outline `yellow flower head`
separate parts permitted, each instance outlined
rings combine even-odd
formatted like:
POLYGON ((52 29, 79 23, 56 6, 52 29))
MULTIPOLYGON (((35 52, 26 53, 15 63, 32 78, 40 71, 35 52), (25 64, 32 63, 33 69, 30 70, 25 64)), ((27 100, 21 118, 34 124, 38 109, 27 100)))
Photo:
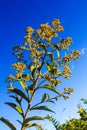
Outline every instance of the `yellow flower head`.
POLYGON ((26 65, 19 62, 14 64, 10 67, 17 69, 16 70, 22 71, 26 66, 26 65))
POLYGON ((60 75, 61 73, 60 69, 57 69, 57 74, 60 75))
POLYGON ((26 30, 27 33, 31 33, 35 30, 31 27, 27 27, 26 30))
POLYGON ((61 32, 59 31, 64 31, 64 30, 63 26, 59 25, 58 26, 58 31, 61 32))
POLYGON ((22 76, 23 80, 30 80, 31 79, 30 75, 26 74, 23 74, 22 76))
POLYGON ((72 59, 72 55, 66 55, 68 56, 64 56, 63 60, 66 61, 70 61, 72 59))
POLYGON ((59 19, 54 19, 52 22, 52 24, 54 27, 60 25, 60 23, 59 19))
POLYGON ((73 58, 77 60, 80 55, 80 53, 77 49, 74 53, 73 58))
POLYGON ((71 74, 71 70, 66 66, 64 68, 64 72, 62 73, 67 74, 71 74))
POLYGON ((74 92, 74 89, 73 88, 69 88, 70 92, 74 92))
POLYGON ((50 24, 49 26, 47 22, 46 24, 41 24, 40 27, 42 29, 46 29, 50 30, 51 29, 50 24))
POLYGON ((15 76, 17 80, 21 79, 22 77, 22 73, 16 73, 15 76))

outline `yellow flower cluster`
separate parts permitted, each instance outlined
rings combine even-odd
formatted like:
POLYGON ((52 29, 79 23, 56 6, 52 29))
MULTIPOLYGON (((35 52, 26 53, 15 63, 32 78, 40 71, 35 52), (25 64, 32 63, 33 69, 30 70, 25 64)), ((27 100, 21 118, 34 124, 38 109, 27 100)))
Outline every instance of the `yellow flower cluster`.
POLYGON ((30 48, 31 56, 36 56, 36 48, 34 47, 35 48, 30 48))
POLYGON ((15 76, 16 80, 20 80, 22 77, 22 73, 16 73, 15 76))
POLYGON ((31 27, 27 27, 26 30, 27 33, 30 34, 35 30, 31 27))
POLYGON ((70 74, 71 74, 71 70, 66 66, 65 65, 64 70, 62 74, 65 78, 70 79, 69 73, 70 74))
POLYGON ((77 60, 80 55, 80 53, 77 49, 74 53, 73 58, 77 60))
POLYGON ((46 24, 42 24, 40 25, 40 29, 37 30, 37 32, 42 38, 43 39, 47 39, 45 40, 49 41, 53 38, 51 37, 57 37, 58 36, 56 32, 55 32, 53 28, 50 27, 50 24, 49 26, 47 22, 46 24))
POLYGON ((9 81, 11 79, 15 79, 15 77, 11 74, 7 76, 6 81, 9 81))
POLYGON ((69 37, 67 37, 64 41, 63 45, 62 43, 62 48, 64 48, 68 50, 68 49, 72 42, 72 39, 69 37))
POLYGON ((52 25, 55 27, 59 25, 60 25, 60 23, 59 19, 55 19, 52 21, 52 25))
POLYGON ((58 75, 61 75, 61 71, 62 70, 58 69, 56 70, 58 75))
POLYGON ((30 75, 26 74, 22 74, 23 81, 24 80, 30 80, 31 79, 30 75))
POLYGON ((60 25, 60 23, 59 19, 54 19, 52 22, 53 27, 59 32, 61 31, 65 31, 64 30, 63 26, 60 25))
POLYGON ((84 109, 83 108, 79 106, 78 108, 78 112, 81 113, 85 112, 84 111, 84 109))
POLYGON ((68 93, 69 92, 74 92, 74 88, 64 88, 64 91, 68 93))
POLYGON ((17 73, 15 75, 16 80, 18 80, 22 79, 26 81, 26 80, 30 80, 30 78, 31 80, 30 75, 27 74, 17 73))
POLYGON ((74 92, 74 88, 70 88, 70 90, 69 88, 70 92, 74 92))
POLYGON ((65 74, 71 74, 71 70, 66 66, 64 68, 63 74, 67 75, 65 74))
POLYGON ((38 63, 39 61, 38 57, 37 59, 36 57, 33 61, 34 64, 38 63))
POLYGON ((70 61, 72 59, 72 55, 66 55, 68 56, 64 56, 63 59, 65 61, 70 61))
POLYGON ((64 30, 63 26, 59 25, 58 28, 59 33, 60 31, 64 31, 64 30))
POLYGON ((26 39, 29 43, 34 42, 36 41, 32 40, 31 41, 32 34, 34 30, 32 27, 28 27, 26 28, 27 36, 25 36, 25 41, 26 39))
POLYGON ((14 64, 10 67, 17 69, 16 70, 22 71, 26 66, 26 65, 19 62, 14 64))

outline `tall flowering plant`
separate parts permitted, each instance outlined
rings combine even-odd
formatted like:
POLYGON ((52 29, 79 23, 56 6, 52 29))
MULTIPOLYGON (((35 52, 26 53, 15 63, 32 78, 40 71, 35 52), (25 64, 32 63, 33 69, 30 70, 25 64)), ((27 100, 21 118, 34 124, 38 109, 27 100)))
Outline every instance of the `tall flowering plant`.
MULTIPOLYGON (((71 59, 72 60, 73 59, 77 60, 80 53, 78 50, 74 51, 75 50, 71 50, 69 54, 65 54, 61 53, 64 51, 64 52, 68 50, 72 43, 72 38, 68 37, 64 39, 59 39, 57 38, 59 33, 64 31, 64 29, 61 25, 59 20, 58 19, 54 19, 51 24, 47 23, 45 24, 41 24, 39 29, 35 30, 31 27, 27 27, 26 29, 26 33, 27 35, 25 36, 23 45, 19 46, 17 45, 13 47, 13 55, 16 56, 16 62, 12 64, 11 68, 15 70, 15 72, 7 76, 7 81, 9 84, 8 89, 10 96, 9 94, 10 97, 15 99, 15 102, 6 102, 5 104, 9 105, 11 107, 16 111, 18 112, 21 117, 21 120, 17 120, 20 124, 22 130, 32 127, 42 130, 41 124, 35 123, 35 120, 44 120, 44 117, 43 117, 38 114, 33 116, 28 116, 30 112, 38 110, 38 111, 43 110, 55 113, 48 105, 48 101, 50 103, 55 103, 58 99, 60 97, 64 97, 64 99, 70 98, 69 97, 70 93, 74 91, 73 88, 68 87, 68 88, 64 87, 64 91, 60 93, 58 89, 61 83, 61 77, 63 77, 67 79, 70 79, 71 71, 69 67, 71 59), (41 92, 42 94, 39 99, 37 103, 33 102, 35 99, 35 95, 37 91, 41 92), (24 102, 26 102, 26 106, 23 106, 24 102), (49 93, 50 91, 54 93, 54 97, 53 94, 49 93), (18 83, 15 87, 15 82, 18 83), (17 86, 19 83, 21 87, 17 86)), ((7 126, 13 130, 17 130, 17 128, 8 120, 1 116, 0 120, 6 124, 7 126)))

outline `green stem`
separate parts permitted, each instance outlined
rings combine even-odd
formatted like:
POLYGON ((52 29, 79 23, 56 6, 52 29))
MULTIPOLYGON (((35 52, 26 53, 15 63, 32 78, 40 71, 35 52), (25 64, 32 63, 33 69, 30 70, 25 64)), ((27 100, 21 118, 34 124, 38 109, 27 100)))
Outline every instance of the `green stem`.
POLYGON ((28 114, 29 114, 30 110, 30 107, 35 93, 36 85, 38 81, 36 79, 33 89, 33 93, 30 100, 29 100, 27 108, 24 116, 22 125, 21 130, 25 130, 25 125, 23 124, 26 119, 28 114))

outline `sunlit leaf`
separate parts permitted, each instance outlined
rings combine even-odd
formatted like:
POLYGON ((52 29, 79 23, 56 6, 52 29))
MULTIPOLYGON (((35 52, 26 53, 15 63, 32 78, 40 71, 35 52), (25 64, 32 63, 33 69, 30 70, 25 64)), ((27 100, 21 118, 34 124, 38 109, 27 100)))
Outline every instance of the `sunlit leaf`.
POLYGON ((52 91, 58 94, 59 94, 57 90, 52 86, 48 84, 46 84, 42 86, 37 88, 38 89, 44 88, 52 91))
POLYGON ((57 53, 59 59, 60 57, 60 53, 57 49, 57 53))
POLYGON ((16 130, 15 126, 8 120, 2 117, 0 117, 0 120, 4 123, 12 130, 16 130))
POLYGON ((38 130, 42 130, 42 129, 41 125, 40 125, 36 123, 28 123, 30 124, 26 124, 25 128, 36 127, 40 129, 38 130))
POLYGON ((25 88, 26 90, 26 84, 24 80, 20 80, 20 83, 24 90, 25 88))
POLYGON ((18 95, 24 99, 28 102, 29 100, 27 96, 20 90, 16 88, 8 88, 9 91, 14 93, 18 95))
POLYGON ((23 115, 22 110, 21 108, 14 103, 6 102, 4 103, 8 105, 17 111, 20 115, 23 115))
POLYGON ((53 70, 52 69, 51 65, 49 63, 45 63, 48 70, 49 71, 53 70))
POLYGON ((36 67, 35 66, 31 66, 30 69, 31 72, 33 72, 36 67))

